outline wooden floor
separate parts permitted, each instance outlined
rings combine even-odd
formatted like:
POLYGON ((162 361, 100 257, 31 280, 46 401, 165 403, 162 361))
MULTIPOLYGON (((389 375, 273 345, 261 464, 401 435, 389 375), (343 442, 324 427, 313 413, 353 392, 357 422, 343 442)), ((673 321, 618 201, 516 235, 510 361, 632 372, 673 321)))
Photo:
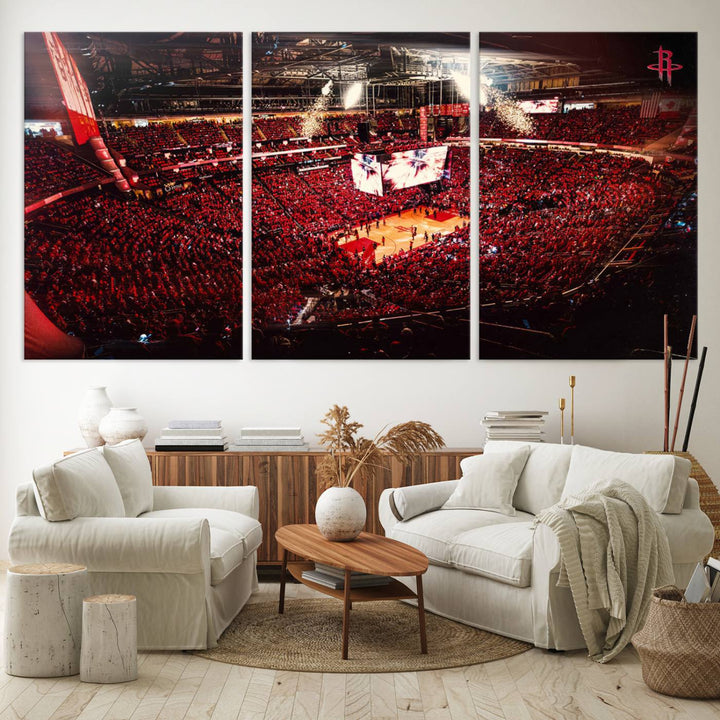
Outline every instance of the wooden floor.
MULTIPOLYGON (((720 702, 684 701, 652 693, 642 682, 639 661, 633 649, 627 649, 611 664, 600 666, 589 661, 582 652, 553 654, 535 649, 503 661, 448 670, 389 674, 322 674, 272 671, 221 664, 183 653, 142 653, 139 658, 139 680, 129 684, 101 685, 81 683, 77 677, 50 679, 15 678, 0 672, 0 718, 38 720, 146 720, 221 719, 276 720, 315 719, 470 720, 476 718, 518 720, 567 718, 662 720, 701 720, 720 717, 720 702)), ((264 584, 251 601, 277 599, 278 585, 264 584)), ((0 569, 0 615, 4 609, 6 565, 0 569)), ((305 586, 288 585, 288 597, 313 594, 305 586)))
MULTIPOLYGON (((402 250, 407 251, 418 248, 425 244, 424 234, 427 230, 429 238, 434 233, 440 232, 444 235, 448 234, 468 220, 456 215, 444 221, 433 220, 432 215, 426 216, 424 210, 406 209, 399 215, 395 213, 380 221, 377 228, 375 222, 371 223, 371 230, 368 235, 364 226, 357 226, 358 233, 360 238, 366 237, 376 243, 375 254, 375 260, 378 264, 384 256, 397 254, 402 250), (413 240, 410 228, 417 227, 415 239, 413 240)), ((355 240, 354 229, 349 238, 340 239, 339 244, 355 240)))

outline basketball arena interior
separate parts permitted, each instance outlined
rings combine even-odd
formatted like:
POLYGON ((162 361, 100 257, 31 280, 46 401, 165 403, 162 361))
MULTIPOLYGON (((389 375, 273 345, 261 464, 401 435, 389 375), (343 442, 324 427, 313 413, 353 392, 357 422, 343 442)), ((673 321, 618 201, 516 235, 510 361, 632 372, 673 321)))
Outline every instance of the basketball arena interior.
POLYGON ((57 33, 87 88, 102 144, 79 143, 41 33, 26 34, 25 214, 26 357, 149 358, 333 358, 470 358, 471 301, 479 306, 480 358, 603 358, 654 357, 647 314, 668 313, 683 327, 696 307, 697 111, 694 34, 675 34, 674 48, 685 61, 671 81, 648 68, 663 37, 649 33, 481 34, 478 84, 472 87, 469 33, 246 33, 251 46, 252 74, 244 79, 242 35, 230 33, 57 33), (248 168, 245 228, 251 227, 252 305, 243 309, 243 164, 248 168), (243 148, 243 81, 252 83, 252 134, 243 148), (471 300, 471 247, 477 247, 479 287, 471 300), (251 347, 242 348, 243 311, 252 328, 251 347))

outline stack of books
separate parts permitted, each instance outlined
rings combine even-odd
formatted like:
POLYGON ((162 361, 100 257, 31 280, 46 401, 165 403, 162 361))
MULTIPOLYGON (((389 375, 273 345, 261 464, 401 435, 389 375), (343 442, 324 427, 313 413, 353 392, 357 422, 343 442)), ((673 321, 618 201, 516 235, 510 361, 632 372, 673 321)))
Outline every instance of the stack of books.
MULTIPOLYGON (((345 570, 316 562, 314 570, 305 570, 302 574, 303 579, 337 590, 344 589, 345 570)), ((351 588, 374 587, 386 585, 391 581, 390 577, 356 572, 351 572, 351 588)))
POLYGON ((518 410, 516 411, 494 411, 486 413, 482 421, 486 430, 487 440, 507 440, 529 442, 542 442, 543 428, 548 411, 518 410))
POLYGON ((235 444, 230 446, 231 451, 263 452, 308 451, 308 444, 304 442, 300 427, 247 427, 241 429, 241 433, 235 444))
POLYGON ((162 436, 155 439, 155 451, 224 451, 228 449, 228 440, 224 433, 221 421, 217 420, 175 420, 169 422, 167 427, 162 430, 162 436))

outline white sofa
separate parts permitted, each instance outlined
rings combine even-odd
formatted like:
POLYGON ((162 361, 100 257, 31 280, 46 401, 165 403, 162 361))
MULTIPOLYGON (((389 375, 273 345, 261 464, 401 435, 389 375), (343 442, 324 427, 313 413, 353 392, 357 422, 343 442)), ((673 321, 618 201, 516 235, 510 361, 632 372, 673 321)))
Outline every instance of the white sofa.
POLYGON ((65 562, 86 565, 91 594, 125 593, 137 596, 138 648, 146 650, 211 648, 257 587, 256 552, 262 541, 257 487, 189 487, 153 486, 149 462, 140 442, 136 440, 109 447, 81 451, 34 471, 34 481, 16 488, 16 515, 9 537, 9 553, 12 563, 65 562))
MULTIPOLYGON (((532 526, 536 513, 600 480, 620 479, 634 486, 657 512, 669 540, 676 583, 684 588, 695 566, 712 548, 714 533, 710 519, 700 510, 698 485, 689 475, 691 462, 674 456, 613 453, 576 445, 530 444, 496 441, 485 444, 484 456, 499 454, 496 460, 529 447, 526 461, 520 458, 521 473, 504 488, 505 498, 477 496, 474 501, 483 506, 495 504, 492 510, 467 507, 467 497, 457 502, 460 483, 469 488, 467 477, 482 488, 483 475, 475 473, 479 456, 462 460, 463 479, 385 490, 379 499, 379 516, 387 536, 417 548, 428 556, 430 565, 423 579, 425 607, 430 611, 470 625, 552 649, 568 650, 586 647, 569 588, 556 586, 560 567, 560 553, 556 537, 546 525, 532 526), (448 501, 456 507, 442 508, 448 501)), ((412 587, 414 579, 397 578, 412 587)))

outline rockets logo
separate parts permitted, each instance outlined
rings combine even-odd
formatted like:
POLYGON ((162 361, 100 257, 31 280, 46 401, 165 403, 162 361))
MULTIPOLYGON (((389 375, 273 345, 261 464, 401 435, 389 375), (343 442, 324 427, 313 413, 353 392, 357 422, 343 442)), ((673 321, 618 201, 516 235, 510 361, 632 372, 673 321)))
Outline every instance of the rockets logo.
POLYGON ((659 79, 662 81, 665 74, 669 87, 672 85, 672 71, 682 70, 683 66, 679 64, 672 64, 672 57, 673 55, 672 51, 663 49, 663 47, 659 45, 659 49, 653 52, 658 55, 658 63, 653 65, 647 65, 648 69, 657 71, 659 79))

